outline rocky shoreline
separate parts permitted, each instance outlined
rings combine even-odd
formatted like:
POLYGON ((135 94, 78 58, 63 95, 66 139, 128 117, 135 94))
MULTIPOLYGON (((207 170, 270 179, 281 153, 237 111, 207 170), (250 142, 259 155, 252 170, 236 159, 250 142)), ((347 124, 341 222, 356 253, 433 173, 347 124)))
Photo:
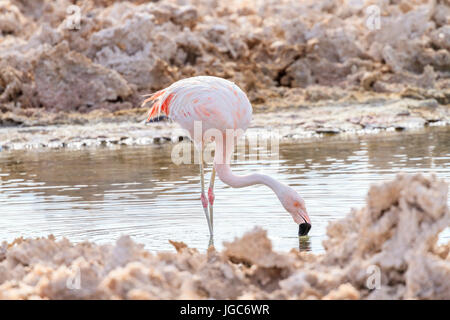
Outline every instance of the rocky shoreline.
POLYGON ((95 0, 84 1, 50 0, 25 1, 21 0, 7 0, 0 3, 0 126, 74 124, 96 121, 141 118, 141 95, 156 91, 180 79, 200 75, 215 75, 233 81, 247 93, 256 110, 263 112, 281 108, 312 107, 331 104, 369 104, 373 101, 391 101, 399 99, 426 100, 425 104, 448 108, 450 101, 450 7, 445 0, 383 2, 375 6, 380 13, 379 27, 370 26, 367 11, 370 1, 306 1, 284 0, 275 2, 198 0, 185 1, 95 0))
POLYGON ((146 109, 140 107, 144 95, 163 88, 177 80, 198 75, 213 75, 232 80, 246 92, 254 108, 253 129, 264 128, 277 129, 282 140, 333 134, 361 134, 435 125, 448 125, 450 110, 450 7, 446 1, 379 3, 376 9, 380 11, 379 28, 369 25, 367 11, 370 1, 305 1, 285 0, 274 2, 255 1, 250 2, 205 0, 178 1, 102 0, 77 1, 61 0, 39 0, 35 1, 7 0, 0 3, 0 145, 1 149, 67 148, 89 146, 149 144, 180 140, 180 136, 173 125, 162 123, 143 127, 146 109))
MULTIPOLYGON (((356 106, 352 104, 334 104, 311 107, 280 107, 275 111, 261 111, 257 109, 253 117, 252 126, 248 131, 248 136, 255 134, 271 134, 283 141, 292 141, 305 138, 318 138, 331 135, 361 135, 421 128, 427 126, 448 126, 450 122, 450 108, 440 105, 434 99, 424 100, 402 99, 389 101, 376 101, 356 106)), ((156 122, 144 125, 145 111, 142 110, 131 115, 127 113, 119 114, 108 120, 99 121, 97 117, 81 117, 80 124, 71 124, 5 127, 0 129, 0 146, 4 151, 11 150, 52 148, 66 148, 70 149, 86 147, 102 147, 122 145, 147 145, 177 142, 187 138, 185 132, 179 128, 177 124, 166 121, 156 122)))
POLYGON ((330 223, 327 230, 327 238, 324 242, 325 253, 320 255, 294 250, 287 252, 275 252, 265 231, 257 228, 230 243, 224 243, 224 250, 220 252, 211 247, 205 253, 186 246, 183 242, 170 241, 177 252, 150 252, 127 236, 121 237, 115 244, 99 245, 91 242, 73 243, 66 239, 56 239, 52 236, 34 239, 17 239, 10 243, 3 242, 0 246, 0 299, 450 299, 450 243, 437 245, 438 234, 450 225, 450 214, 447 203, 448 185, 437 177, 418 175, 398 175, 395 180, 372 186, 368 193, 365 207, 358 210, 354 209, 343 219, 330 223))

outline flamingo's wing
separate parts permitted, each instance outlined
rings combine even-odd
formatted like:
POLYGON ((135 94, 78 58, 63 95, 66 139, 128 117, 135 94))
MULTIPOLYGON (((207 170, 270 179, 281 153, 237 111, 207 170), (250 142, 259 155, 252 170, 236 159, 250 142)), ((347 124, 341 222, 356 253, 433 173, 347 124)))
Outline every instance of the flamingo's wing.
POLYGON ((171 119, 179 123, 182 127, 191 131, 195 121, 201 121, 203 125, 203 129, 215 128, 223 131, 229 128, 241 128, 245 130, 250 122, 252 112, 251 105, 246 96, 235 84, 227 80, 219 78, 206 76, 201 76, 184 79, 176 82, 169 87, 155 93, 145 100, 143 104, 154 100, 153 105, 148 114, 148 120, 159 115, 163 112, 171 119))

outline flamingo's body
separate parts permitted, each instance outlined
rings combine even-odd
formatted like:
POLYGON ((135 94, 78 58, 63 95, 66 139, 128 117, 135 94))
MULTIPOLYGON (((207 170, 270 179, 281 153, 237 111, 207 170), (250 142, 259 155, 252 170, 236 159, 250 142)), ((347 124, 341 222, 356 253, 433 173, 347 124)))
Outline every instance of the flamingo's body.
MULTIPOLYGON (((192 138, 194 138, 194 123, 199 120, 202 124, 203 133, 210 129, 217 129, 225 133, 226 129, 241 129, 245 131, 248 127, 251 121, 252 113, 252 107, 246 95, 238 86, 231 82, 221 78, 205 76, 184 79, 176 82, 167 88, 156 93, 145 101, 156 100, 150 112, 148 120, 159 113, 163 112, 172 120, 180 124, 180 126, 189 132, 192 138)), ((194 141, 199 144, 202 141, 194 141)))
POLYGON ((299 233, 306 234, 310 227, 310 222, 303 199, 291 188, 279 182, 268 176, 260 174, 253 174, 245 176, 235 176, 230 169, 230 160, 233 150, 235 138, 242 134, 250 124, 252 116, 252 107, 245 93, 235 84, 225 79, 208 76, 200 76, 184 79, 176 82, 167 88, 152 94, 143 104, 153 100, 153 105, 149 113, 148 120, 162 113, 188 131, 200 153, 200 164, 202 191, 201 198, 211 235, 212 228, 214 193, 213 192, 215 171, 223 182, 235 188, 245 187, 255 184, 265 184, 275 192, 283 206, 292 216, 295 222, 300 224, 299 233), (202 155, 206 136, 209 131, 215 131, 216 150, 210 186, 208 192, 208 201, 206 197, 204 187, 203 161, 202 155), (201 127, 201 134, 195 130, 199 123, 201 127), (230 131, 236 132, 233 136, 229 136, 230 131), (209 202, 210 213, 208 217, 208 203, 209 202))

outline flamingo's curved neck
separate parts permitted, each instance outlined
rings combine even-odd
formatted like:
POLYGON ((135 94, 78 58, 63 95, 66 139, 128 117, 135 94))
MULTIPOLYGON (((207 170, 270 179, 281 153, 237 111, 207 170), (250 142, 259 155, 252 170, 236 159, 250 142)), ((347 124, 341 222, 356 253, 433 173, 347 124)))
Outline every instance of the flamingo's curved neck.
POLYGON ((216 141, 216 146, 214 162, 216 171, 221 181, 234 188, 240 188, 258 184, 262 184, 267 186, 272 189, 281 200, 282 191, 285 187, 285 185, 267 175, 257 173, 246 175, 235 175, 230 168, 230 160, 234 150, 234 143, 228 143, 228 149, 226 148, 227 143, 220 143, 220 141, 216 141))

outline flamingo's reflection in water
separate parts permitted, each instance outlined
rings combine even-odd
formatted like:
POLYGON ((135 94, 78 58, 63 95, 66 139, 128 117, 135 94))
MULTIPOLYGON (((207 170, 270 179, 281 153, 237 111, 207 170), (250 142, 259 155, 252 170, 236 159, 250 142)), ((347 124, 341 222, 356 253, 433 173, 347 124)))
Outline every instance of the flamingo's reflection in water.
POLYGON ((311 250, 311 241, 309 236, 299 236, 299 251, 303 251, 310 252, 311 250))

